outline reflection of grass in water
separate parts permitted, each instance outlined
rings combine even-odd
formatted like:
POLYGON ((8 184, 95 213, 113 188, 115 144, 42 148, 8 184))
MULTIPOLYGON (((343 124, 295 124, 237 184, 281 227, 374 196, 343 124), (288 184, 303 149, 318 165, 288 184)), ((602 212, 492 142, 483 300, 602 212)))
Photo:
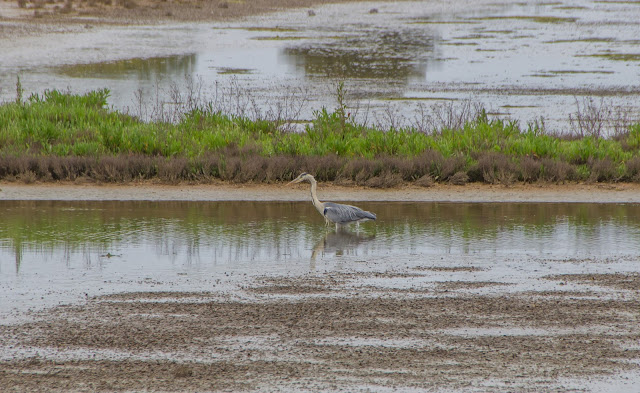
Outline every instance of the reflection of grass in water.
POLYGON ((635 5, 640 6, 640 2, 636 0, 630 0, 626 1, 620 0, 598 0, 600 1, 596 1, 593 3, 606 4, 618 4, 635 5))
POLYGON ((250 74, 252 73, 252 69, 237 68, 221 67, 222 68, 219 68, 218 74, 224 75, 229 74, 250 74))
POLYGON ((554 7, 554 9, 559 10, 584 10, 588 8, 584 6, 556 6, 558 7, 554 7))
POLYGON ((551 70, 553 71, 548 71, 549 73, 556 74, 613 74, 614 72, 615 71, 597 70, 551 70))
POLYGON ((440 44, 442 45, 453 46, 476 46, 480 44, 473 42, 444 42, 440 44))
POLYGON ((229 239, 239 251, 255 247, 257 234, 263 238, 279 238, 288 227, 282 223, 294 222, 298 228, 309 227, 319 232, 324 230, 321 218, 317 218, 312 206, 308 203, 310 211, 303 218, 291 203, 232 202, 201 203, 197 202, 131 202, 109 201, 105 202, 33 201, 6 201, 0 207, 0 237, 3 241, 3 248, 13 249, 17 255, 26 250, 47 255, 55 252, 84 253, 91 257, 117 257, 122 246, 138 244, 152 244, 160 250, 166 243, 178 248, 197 249, 202 242, 209 245, 209 239, 229 239))
POLYGON ((565 39, 560 39, 556 40, 544 41, 543 43, 547 44, 570 43, 586 42, 590 43, 599 42, 606 43, 618 41, 614 38, 590 37, 592 38, 587 38, 565 39))
POLYGON ((495 36, 482 34, 472 34, 465 36, 461 36, 453 37, 452 39, 466 40, 483 39, 491 39, 495 38, 495 36))
POLYGON ((525 75, 530 77, 545 78, 553 78, 559 76, 554 74, 548 73, 537 73, 539 74, 535 74, 525 75))
POLYGON ((299 30, 291 28, 273 27, 250 27, 242 30, 261 32, 296 32, 299 30))
POLYGON ((383 97, 385 98, 380 98, 381 101, 455 101, 459 100, 457 98, 437 97, 383 97))
POLYGON ((255 37, 251 38, 254 40, 265 41, 273 40, 271 41, 279 41, 296 40, 300 40, 307 39, 310 37, 302 36, 282 36, 276 35, 278 36, 267 36, 255 37))
POLYGON ((539 16, 489 16, 485 17, 470 18, 476 20, 519 20, 530 21, 538 23, 571 23, 577 21, 578 18, 570 17, 539 16))
POLYGON ((384 79, 384 83, 391 81, 404 81, 408 78, 414 77, 419 78, 424 76, 427 58, 433 49, 433 38, 428 32, 421 29, 405 29, 401 31, 393 31, 382 29, 359 35, 348 34, 338 42, 311 42, 304 45, 290 45, 282 50, 283 58, 304 70, 306 75, 315 75, 325 78, 342 80, 351 78, 362 79, 384 79))
POLYGON ((466 20, 442 20, 444 21, 436 20, 416 20, 407 24, 479 24, 479 22, 477 22, 466 20))
POLYGON ((55 69, 58 73, 72 77, 84 77, 111 78, 126 77, 127 75, 134 74, 145 79, 151 79, 156 76, 169 73, 174 74, 189 74, 193 71, 196 61, 196 55, 192 54, 190 55, 179 55, 163 57, 147 58, 134 58, 100 63, 78 64, 60 66, 55 69))
MULTIPOLYGON (((305 232, 315 239, 322 239, 325 231, 322 220, 309 202, 255 202, 249 201, 211 202, 89 201, 4 201, 0 206, 0 237, 3 241, 3 248, 21 256, 26 252, 49 256, 81 254, 89 260, 110 255, 115 258, 129 247, 143 244, 148 245, 159 254, 166 254, 167 243, 179 255, 198 255, 201 249, 210 249, 219 245, 232 255, 249 254, 258 249, 268 250, 271 244, 277 245, 284 239, 290 240, 291 228, 305 232)), ((522 233, 533 239, 545 239, 555 231, 568 231, 578 238, 596 235, 605 226, 611 226, 620 232, 631 233, 640 229, 636 217, 640 217, 640 206, 634 205, 554 203, 548 204, 514 203, 404 203, 370 202, 361 206, 376 213, 381 221, 375 228, 376 238, 399 239, 413 239, 418 243, 427 235, 456 243, 462 241, 470 245, 477 244, 478 240, 494 242, 507 232, 522 233), (430 217, 427 222, 420 217, 430 217)), ((368 241, 366 236, 347 240, 345 247, 368 241)), ((341 248, 340 235, 333 246, 341 248)), ((16 269, 20 270, 20 259, 16 258, 16 269)), ((428 270, 447 270, 442 267, 428 270)))
POLYGON ((511 34, 515 32, 514 30, 485 30, 482 32, 486 33, 495 34, 511 34))

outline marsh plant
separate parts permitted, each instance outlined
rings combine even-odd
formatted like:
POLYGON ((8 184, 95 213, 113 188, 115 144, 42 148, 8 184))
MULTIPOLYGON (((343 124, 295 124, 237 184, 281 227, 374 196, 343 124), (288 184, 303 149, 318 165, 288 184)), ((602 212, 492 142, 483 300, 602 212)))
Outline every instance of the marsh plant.
POLYGON ((115 182, 143 180, 208 182, 218 180, 237 182, 277 182, 290 180, 301 171, 313 172, 318 180, 378 187, 391 187, 408 182, 427 187, 437 182, 460 184, 471 182, 497 183, 586 181, 593 182, 640 181, 640 124, 629 116, 620 119, 614 137, 606 137, 603 130, 616 122, 614 109, 581 105, 574 118, 579 131, 570 136, 545 132, 543 119, 522 129, 517 122, 489 116, 483 107, 469 101, 420 107, 413 121, 394 118, 391 111, 386 128, 379 121, 370 125, 356 120, 345 85, 338 85, 335 109, 318 109, 306 125, 299 125, 295 120, 306 100, 304 91, 293 92, 282 102, 263 107, 235 83, 219 88, 212 97, 205 97, 197 80, 184 91, 172 86, 169 91, 170 101, 150 106, 141 93, 136 96, 137 104, 127 111, 110 110, 107 105, 108 89, 98 90, 81 95, 54 90, 0 104, 0 179, 28 182, 61 180, 115 182))
POLYGON ((638 123, 638 117, 633 115, 631 108, 613 105, 602 98, 597 102, 591 97, 585 97, 581 100, 575 97, 576 108, 576 112, 569 115, 569 121, 573 134, 580 138, 591 137, 598 140, 604 137, 613 137, 617 138, 627 133, 634 122, 638 123))
POLYGON ((134 93, 133 107, 125 109, 126 113, 147 122, 178 123, 194 111, 224 114, 229 117, 245 119, 258 122, 263 121, 271 122, 277 128, 289 131, 294 130, 309 101, 309 91, 303 88, 290 88, 282 86, 273 86, 271 90, 281 92, 280 97, 266 102, 260 101, 238 82, 237 78, 232 78, 226 82, 216 82, 211 89, 207 88, 202 78, 186 76, 182 83, 171 82, 166 89, 161 88, 159 84, 156 85, 153 94, 147 96, 141 88, 134 93), (210 95, 204 92, 210 90, 210 95))

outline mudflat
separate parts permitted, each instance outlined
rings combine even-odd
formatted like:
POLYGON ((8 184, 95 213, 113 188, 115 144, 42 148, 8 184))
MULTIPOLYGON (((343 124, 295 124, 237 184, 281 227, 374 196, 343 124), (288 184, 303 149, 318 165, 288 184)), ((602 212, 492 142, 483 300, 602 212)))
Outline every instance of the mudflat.
POLYGON ((510 391, 598 391, 613 386, 629 392, 637 382, 640 332, 639 274, 551 275, 542 279, 559 282, 581 282, 626 293, 615 300, 596 291, 545 291, 504 293, 510 283, 446 281, 433 286, 389 289, 386 285, 394 280, 416 278, 436 272, 450 274, 483 270, 475 266, 443 267, 418 266, 406 271, 345 273, 314 273, 297 277, 265 277, 245 282, 231 294, 217 291, 192 293, 172 292, 125 293, 88 299, 84 304, 58 307, 41 313, 30 322, 0 327, 3 348, 0 385, 14 392, 63 391, 92 392, 123 391, 364 391, 409 390, 505 392, 510 391), (379 285, 365 285, 361 280, 374 276, 379 285), (484 294, 472 293, 482 287, 484 294))

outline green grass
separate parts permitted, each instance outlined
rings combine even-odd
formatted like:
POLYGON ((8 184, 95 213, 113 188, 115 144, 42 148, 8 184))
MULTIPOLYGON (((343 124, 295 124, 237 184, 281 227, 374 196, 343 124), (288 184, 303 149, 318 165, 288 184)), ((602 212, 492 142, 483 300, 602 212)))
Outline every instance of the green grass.
POLYGON ((517 122, 491 118, 484 112, 458 129, 438 129, 426 134, 411 127, 380 130, 353 123, 344 114, 344 108, 331 111, 324 109, 317 111, 303 132, 282 132, 275 122, 232 116, 203 108, 186 113, 178 123, 146 122, 106 107, 109 91, 105 89, 81 95, 50 91, 41 96, 34 95, 24 102, 18 100, 0 105, 0 159, 4 160, 5 169, 0 168, 0 178, 19 178, 25 174, 35 173, 35 180, 52 178, 47 173, 56 173, 53 179, 93 176, 95 161, 111 166, 142 165, 147 179, 172 170, 170 179, 199 179, 205 165, 213 165, 206 176, 238 180, 285 179, 309 167, 327 171, 324 180, 334 180, 342 176, 355 180, 385 176, 392 183, 400 177, 405 181, 427 176, 442 181, 454 174, 441 175, 444 167, 453 166, 457 172, 465 172, 471 181, 495 181, 502 173, 503 179, 542 180, 552 167, 562 172, 553 179, 569 180, 640 181, 640 124, 631 125, 628 132, 613 139, 589 137, 563 138, 547 134, 536 128, 522 129, 517 122), (109 161, 109 157, 123 158, 128 164, 117 164, 109 161), (535 172, 531 177, 525 173, 524 162, 535 172), (277 169, 270 167, 278 160, 287 162, 277 169), (169 161, 179 163, 178 167, 164 168, 169 161), (271 170, 270 178, 259 173, 271 170), (62 164, 50 160, 63 157, 62 164), (245 176, 240 172, 249 171, 254 174, 245 176), (71 174, 76 166, 81 173, 71 174), (507 168, 512 174, 504 178, 507 168), (72 169, 59 169, 60 164, 72 169))

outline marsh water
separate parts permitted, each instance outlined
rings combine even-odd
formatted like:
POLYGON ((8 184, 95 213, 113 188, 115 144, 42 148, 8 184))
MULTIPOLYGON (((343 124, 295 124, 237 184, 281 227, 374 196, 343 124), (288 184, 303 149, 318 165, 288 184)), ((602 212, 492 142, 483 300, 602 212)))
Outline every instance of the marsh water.
MULTIPOLYGON (((328 227, 309 202, 116 202, 0 201, 0 314, 5 317, 48 306, 73 302, 85 297, 124 291, 225 290, 225 285, 235 285, 248 277, 349 270, 393 271, 397 269, 434 267, 455 268, 474 266, 464 279, 513 282, 513 290, 543 285, 535 278, 548 274, 597 271, 640 272, 640 205, 634 204, 482 203, 356 203, 378 215, 377 221, 339 231, 328 227)), ((429 279, 439 280, 438 272, 434 272, 429 279)))
POLYGON ((315 16, 309 17, 305 8, 229 22, 177 24, 158 24, 150 26, 69 27, 70 32, 0 40, 0 97, 6 100, 15 99, 15 85, 18 75, 27 93, 53 88, 78 92, 101 88, 111 89, 110 105, 144 117, 180 105, 191 98, 224 103, 218 108, 248 115, 276 113, 284 117, 310 118, 315 109, 336 107, 336 82, 345 81, 351 114, 360 122, 420 125, 429 106, 467 100, 484 105, 492 113, 527 123, 543 117, 551 130, 569 131, 568 119, 586 99, 609 108, 616 108, 630 118, 640 117, 640 7, 636 1, 595 1, 587 0, 535 1, 458 0, 358 3, 315 7, 315 16), (307 102, 300 112, 298 104, 307 102))

